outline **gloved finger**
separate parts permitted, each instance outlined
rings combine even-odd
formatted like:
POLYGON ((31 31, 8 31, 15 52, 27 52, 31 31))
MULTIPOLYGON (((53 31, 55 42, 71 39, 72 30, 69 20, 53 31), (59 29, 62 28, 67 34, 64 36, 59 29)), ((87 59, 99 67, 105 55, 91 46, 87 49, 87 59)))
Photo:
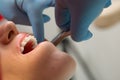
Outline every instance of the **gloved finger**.
POLYGON ((52 0, 51 3, 50 7, 54 7, 56 2, 56 0, 52 0))
MULTIPOLYGON (((27 25, 31 25, 30 20, 28 18, 27 14, 21 12, 17 13, 18 15, 19 17, 20 15, 20 18, 18 17, 13 18, 12 21, 17 24, 27 25)), ((43 22, 45 23, 49 21, 50 21, 50 17, 48 15, 44 14, 42 14, 43 18, 43 22)), ((8 17, 7 19, 9 20, 8 17)), ((10 18, 10 20, 11 20, 11 19, 10 18)))
POLYGON ((79 6, 75 6, 73 9, 72 5, 70 8, 71 16, 71 29, 70 27, 71 32, 71 36, 73 40, 77 41, 81 41, 86 40, 92 37, 92 33, 88 30, 88 28, 94 19, 98 16, 99 16, 99 15, 102 11, 105 5, 106 4, 102 1, 99 2, 102 2, 98 5, 94 5, 97 4, 92 2, 90 3, 86 3, 85 1, 86 6, 83 6, 81 2, 82 7, 79 7, 80 4, 75 4, 79 6))
POLYGON ((88 24, 87 27, 84 25, 85 23, 86 25, 85 21, 84 24, 83 25, 82 21, 81 17, 83 17, 84 18, 82 14, 81 15, 82 9, 81 7, 81 11, 79 6, 75 7, 71 7, 69 10, 63 6, 62 6, 58 4, 60 2, 56 2, 55 14, 57 26, 58 25, 62 30, 67 31, 65 30, 70 30, 71 32, 71 36, 74 41, 79 41, 86 40, 86 39, 91 37, 93 35, 89 32, 91 31, 88 31, 88 24), (83 29, 82 27, 86 27, 86 28, 83 29), (80 18, 81 20, 81 21, 79 20, 80 18))
MULTIPOLYGON (((55 11, 55 15, 56 23, 58 26, 60 28, 65 31, 69 29, 70 29, 70 21, 71 23, 70 19, 71 21, 70 16, 69 10, 60 5, 59 6, 59 2, 56 2, 55 11)), ((56 0, 58 1, 60 0, 56 0)))
POLYGON ((109 7, 111 4, 111 0, 107 1, 107 2, 104 7, 105 8, 109 7))
POLYGON ((42 13, 44 9, 49 7, 53 4, 51 3, 55 0, 31 0, 33 1, 29 0, 24 0, 23 5, 24 6, 20 9, 23 9, 27 14, 29 19, 32 26, 34 36, 37 38, 38 43, 44 41, 44 27, 43 26, 45 25, 43 24, 44 22, 43 18, 42 13))
MULTIPOLYGON (((9 2, 10 1, 5 1, 1 0, 0 2, 3 4, 0 4, 0 12, 4 17, 5 19, 10 20, 17 24, 27 25, 31 25, 27 15, 25 11, 24 13, 23 9, 21 10, 22 9, 18 7, 14 4, 15 2, 13 0, 9 2), (11 4, 9 5, 2 5, 4 4, 11 4)), ((44 22, 44 23, 49 21, 50 19, 51 18, 47 15, 43 14, 44 22)), ((19 5, 18 4, 18 6, 19 6, 19 5)))
POLYGON ((43 25, 44 27, 43 20, 42 11, 29 11, 28 15, 30 22, 32 26, 34 36, 38 39, 37 40, 38 43, 44 41, 44 29, 43 25))
POLYGON ((44 14, 43 13, 43 17, 44 23, 45 23, 49 21, 50 21, 50 17, 48 15, 44 14))

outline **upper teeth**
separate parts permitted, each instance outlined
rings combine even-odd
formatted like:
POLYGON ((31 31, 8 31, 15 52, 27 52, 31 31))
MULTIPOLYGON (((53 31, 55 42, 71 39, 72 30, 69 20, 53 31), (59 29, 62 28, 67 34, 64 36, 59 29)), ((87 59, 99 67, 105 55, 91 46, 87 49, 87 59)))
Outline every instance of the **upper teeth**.
POLYGON ((21 52, 25 51, 24 50, 24 46, 30 41, 31 41, 35 44, 33 44, 33 48, 37 45, 37 41, 35 37, 30 35, 27 37, 25 37, 21 44, 21 52))

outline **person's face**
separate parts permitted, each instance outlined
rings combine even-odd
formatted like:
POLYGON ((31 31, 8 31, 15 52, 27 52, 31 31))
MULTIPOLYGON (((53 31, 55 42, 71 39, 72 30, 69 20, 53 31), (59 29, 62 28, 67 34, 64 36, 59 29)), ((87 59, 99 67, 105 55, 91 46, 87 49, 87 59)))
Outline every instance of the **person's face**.
POLYGON ((49 41, 42 42, 39 44, 33 49, 36 43, 35 39, 31 36, 25 33, 19 33, 16 28, 14 23, 13 23, 9 21, 4 24, 0 25, 0 67, 1 75, 3 80, 68 80, 72 75, 75 69, 75 62, 72 57, 71 57, 65 53, 58 50, 52 43, 48 42, 49 41))

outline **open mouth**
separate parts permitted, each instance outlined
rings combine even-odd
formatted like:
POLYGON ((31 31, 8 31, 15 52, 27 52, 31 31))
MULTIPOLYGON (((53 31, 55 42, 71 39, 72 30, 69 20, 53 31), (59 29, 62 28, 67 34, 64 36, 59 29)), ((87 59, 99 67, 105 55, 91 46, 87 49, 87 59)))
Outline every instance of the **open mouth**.
POLYGON ((33 50, 37 45, 37 41, 35 37, 31 35, 30 35, 26 37, 22 40, 20 47, 21 49, 21 51, 24 55, 25 54, 33 50))

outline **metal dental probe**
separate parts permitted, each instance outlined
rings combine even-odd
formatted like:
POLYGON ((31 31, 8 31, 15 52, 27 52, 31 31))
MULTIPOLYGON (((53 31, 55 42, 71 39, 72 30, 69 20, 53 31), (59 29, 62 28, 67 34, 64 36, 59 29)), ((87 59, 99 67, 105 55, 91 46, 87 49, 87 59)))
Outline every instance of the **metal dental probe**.
POLYGON ((64 32, 66 31, 61 31, 51 42, 56 46, 65 38, 70 35, 70 31, 64 32))

